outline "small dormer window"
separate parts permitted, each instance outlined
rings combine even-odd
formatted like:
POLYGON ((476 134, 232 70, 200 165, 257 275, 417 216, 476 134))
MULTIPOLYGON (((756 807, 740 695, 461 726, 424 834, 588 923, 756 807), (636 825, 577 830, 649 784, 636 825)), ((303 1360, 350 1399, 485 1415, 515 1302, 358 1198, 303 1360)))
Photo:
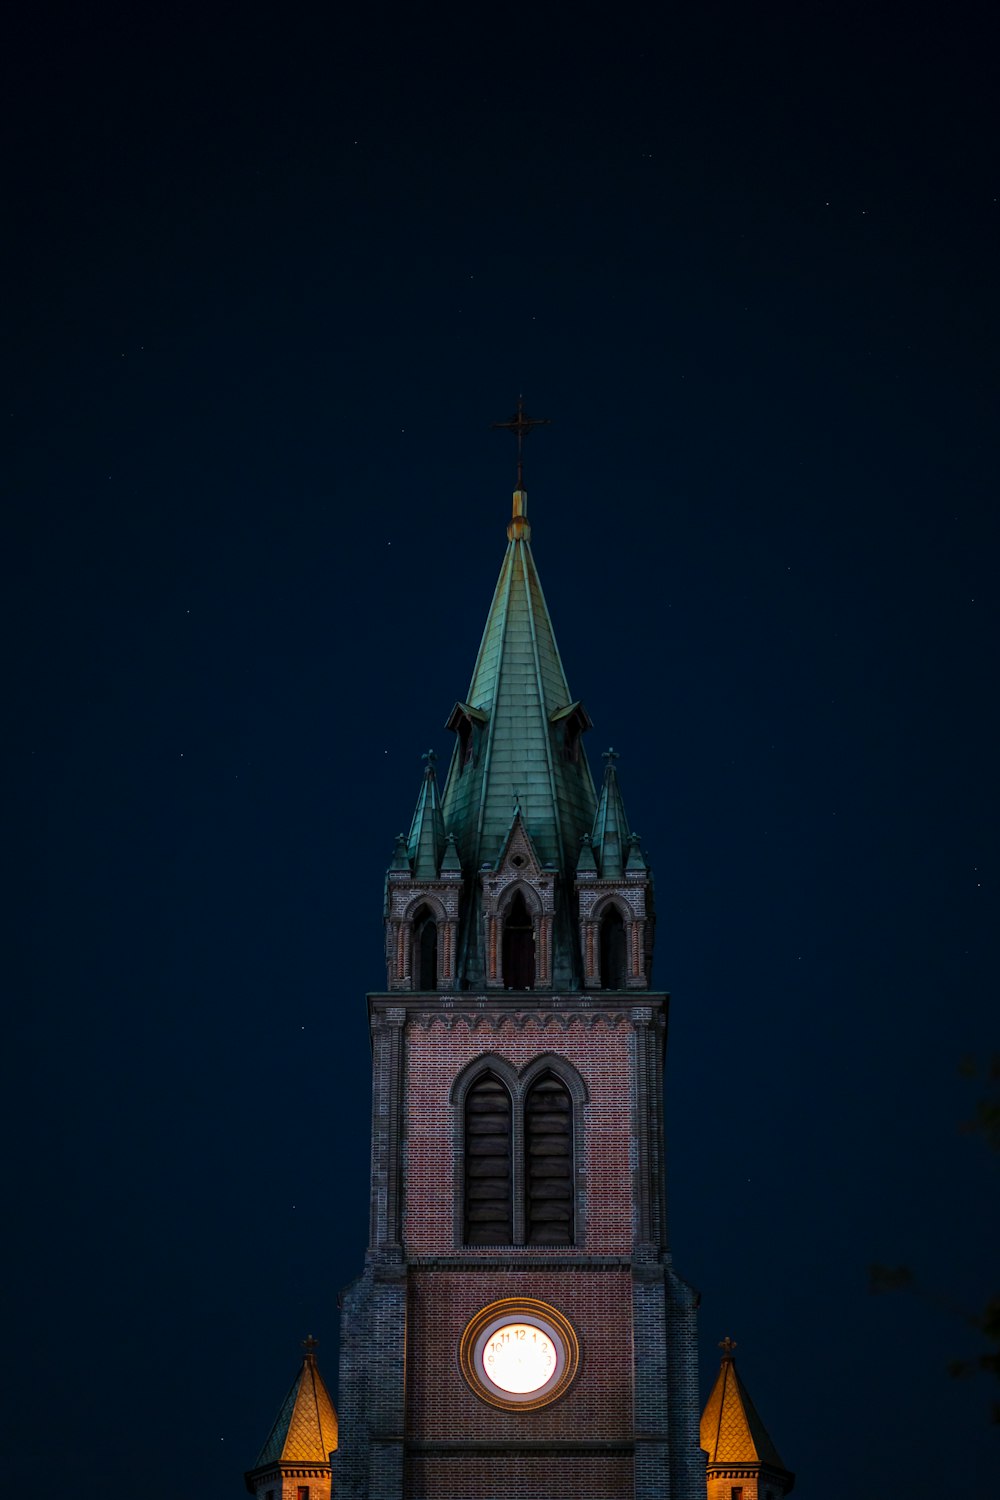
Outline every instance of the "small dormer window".
POLYGON ((483 726, 487 723, 487 715, 480 710, 461 702, 456 704, 445 726, 456 734, 459 742, 458 751, 458 766, 460 775, 476 764, 478 760, 483 726))
POLYGON ((563 761, 569 764, 579 764, 581 757, 581 735, 593 725, 581 703, 577 701, 552 713, 550 718, 559 752, 563 761))

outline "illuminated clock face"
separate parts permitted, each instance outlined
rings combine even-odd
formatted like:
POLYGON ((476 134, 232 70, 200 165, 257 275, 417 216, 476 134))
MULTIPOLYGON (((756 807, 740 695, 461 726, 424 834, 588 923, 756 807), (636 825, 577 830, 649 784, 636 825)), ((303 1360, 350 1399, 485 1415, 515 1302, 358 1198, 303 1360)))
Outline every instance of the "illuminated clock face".
POLYGON ((580 1356, 579 1339, 570 1321, 552 1305, 531 1298, 508 1298, 483 1307, 467 1324, 459 1345, 459 1365, 466 1380, 477 1395, 491 1405, 525 1412, 543 1406, 563 1395, 576 1377, 580 1356))
POLYGON ((522 1395, 537 1392, 558 1376, 560 1363, 556 1341, 548 1330, 528 1322, 509 1322, 490 1332, 483 1345, 481 1356, 482 1368, 487 1380, 500 1390, 512 1395, 522 1395))

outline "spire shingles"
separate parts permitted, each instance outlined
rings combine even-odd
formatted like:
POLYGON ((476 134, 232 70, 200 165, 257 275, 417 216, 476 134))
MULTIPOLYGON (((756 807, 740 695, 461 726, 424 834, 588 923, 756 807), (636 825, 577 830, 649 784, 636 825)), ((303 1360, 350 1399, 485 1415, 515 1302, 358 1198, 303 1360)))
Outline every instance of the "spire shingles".
POLYGON ((572 701, 529 541, 513 534, 505 554, 466 700, 487 718, 475 759, 454 754, 443 795, 444 823, 456 836, 464 862, 474 870, 495 857, 507 832, 514 798, 518 797, 528 829, 544 862, 572 870, 582 833, 590 829, 597 800, 585 755, 565 756, 562 729, 551 722, 572 701))
MULTIPOLYGON (((524 490, 516 491, 508 543, 466 699, 478 720, 463 737, 460 717, 450 724, 460 730, 441 801, 445 826, 455 837, 465 870, 471 876, 496 860, 508 832, 513 803, 518 800, 526 829, 541 862, 571 881, 583 833, 590 831, 596 808, 595 791, 586 757, 577 743, 581 729, 590 723, 571 697, 530 545, 524 490), (564 711, 573 704, 577 713, 566 718, 564 711)), ((463 938, 464 976, 475 985, 482 966, 478 917, 467 913, 463 938)))

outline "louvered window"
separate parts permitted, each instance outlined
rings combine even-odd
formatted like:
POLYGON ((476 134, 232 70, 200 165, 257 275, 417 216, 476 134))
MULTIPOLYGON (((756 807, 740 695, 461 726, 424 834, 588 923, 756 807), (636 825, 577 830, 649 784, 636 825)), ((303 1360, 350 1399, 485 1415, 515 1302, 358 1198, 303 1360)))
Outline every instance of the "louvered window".
POLYGON ((470 1244, 511 1244, 513 1237, 512 1214, 511 1147, 512 1104, 510 1095, 502 1082, 491 1074, 485 1074, 468 1091, 465 1108, 465 1243, 470 1244))
POLYGON ((425 908, 421 908, 415 918, 413 926, 413 971, 416 987, 421 990, 434 990, 437 982, 437 926, 431 913, 425 908))
POLYGON ((533 1086, 526 1100, 525 1116, 526 1237, 528 1243, 548 1245, 571 1245, 574 1241, 574 1221, 572 1131, 572 1102, 566 1086, 557 1078, 549 1073, 533 1086))
POLYGON ((533 922, 522 894, 518 889, 513 898, 503 927, 502 954, 503 981, 506 989, 525 990, 533 988, 535 981, 535 960, 533 922))
POLYGON ((600 954, 601 988, 619 990, 624 988, 626 983, 626 939, 624 923, 621 914, 614 906, 607 911, 600 924, 600 954))

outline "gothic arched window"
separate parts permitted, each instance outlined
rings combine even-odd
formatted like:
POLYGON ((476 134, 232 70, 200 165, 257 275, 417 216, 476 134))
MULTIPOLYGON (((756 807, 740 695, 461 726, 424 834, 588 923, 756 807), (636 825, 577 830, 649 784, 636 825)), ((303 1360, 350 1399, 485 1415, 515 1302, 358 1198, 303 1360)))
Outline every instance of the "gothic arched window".
POLYGON ((533 923, 522 892, 517 889, 511 902, 504 922, 502 945, 502 966, 504 988, 515 990, 533 989, 535 981, 535 956, 533 923))
POLYGON ((464 1241, 468 1244, 509 1244, 513 1242, 512 1187, 512 1103, 510 1094, 499 1078, 487 1071, 470 1087, 465 1097, 465 1132, 464 1241))
POLYGON ((620 990, 625 988, 627 978, 625 925, 621 913, 612 905, 602 917, 600 924, 600 982, 603 989, 620 990))
POLYGON ((564 1083, 552 1073, 546 1073, 533 1084, 526 1098, 524 1121, 526 1243, 549 1245, 572 1245, 574 1241, 573 1123, 571 1097, 564 1083))
POLYGON ((421 907, 415 915, 412 930, 412 971, 415 989, 423 990, 435 990, 437 982, 437 925, 434 917, 427 907, 421 907))

